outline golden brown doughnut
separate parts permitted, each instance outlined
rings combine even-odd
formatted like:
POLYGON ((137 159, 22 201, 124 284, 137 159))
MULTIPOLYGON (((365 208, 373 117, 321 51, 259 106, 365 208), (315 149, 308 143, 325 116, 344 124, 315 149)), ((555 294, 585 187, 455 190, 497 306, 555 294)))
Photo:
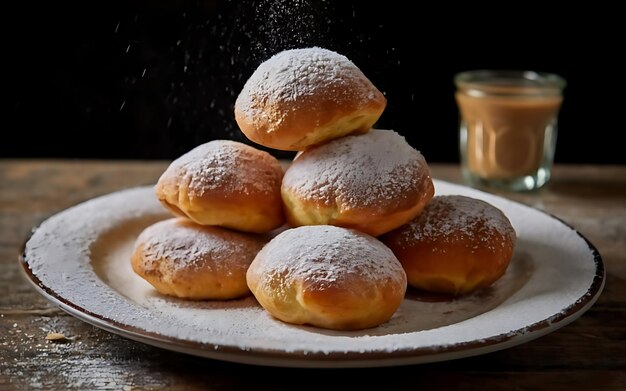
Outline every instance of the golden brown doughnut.
POLYGON ((236 101, 235 108, 235 118, 242 132, 251 140, 264 146, 282 150, 299 151, 320 143, 352 133, 366 133, 378 119, 386 107, 386 98, 355 65, 344 56, 329 50, 314 47, 310 48, 288 50, 278 53, 260 65, 245 84, 236 101))
POLYGON ((249 291, 246 282, 246 272, 250 264, 265 242, 262 237, 233 231, 217 227, 201 226, 182 218, 173 218, 148 226, 137 238, 131 260, 133 270, 152 285, 162 294, 188 299, 202 300, 207 299, 230 299, 248 295, 249 291))
POLYGON ((357 229, 373 236, 377 236, 403 225, 415 217, 432 197, 434 192, 429 168, 423 156, 409 145, 403 137, 390 130, 373 129, 366 134, 346 136, 312 148, 299 154, 285 173, 282 184, 281 191, 288 222, 294 226, 327 224, 357 229))
POLYGON ((280 191, 280 187, 283 171, 277 159, 268 153, 238 142, 223 140, 215 140, 199 146, 173 161, 160 178, 155 187, 157 198, 175 214, 189 218, 198 224, 220 226, 247 232, 264 233, 281 226, 284 221, 280 191))
POLYGON ((258 301, 271 315, 285 322, 296 324, 308 324, 324 328, 344 330, 362 329, 376 326, 390 319, 402 302, 406 288, 406 275, 393 253, 377 239, 357 231, 331 226, 305 226, 284 231, 273 239, 258 253, 247 272, 248 286, 258 301))
POLYGON ((464 294, 490 285, 502 276, 506 270, 512 257, 516 241, 516 233, 510 222, 501 210, 484 201, 459 195, 434 197, 419 216, 408 224, 389 233, 381 238, 393 251, 404 267, 410 285, 420 289, 436 292, 452 294, 464 294))

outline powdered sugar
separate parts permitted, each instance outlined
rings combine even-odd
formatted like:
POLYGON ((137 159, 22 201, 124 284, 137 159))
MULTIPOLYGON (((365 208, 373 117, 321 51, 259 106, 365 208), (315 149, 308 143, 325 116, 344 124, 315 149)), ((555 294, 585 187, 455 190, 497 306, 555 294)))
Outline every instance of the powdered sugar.
POLYGON ((356 279, 367 283, 381 283, 393 281, 402 284, 406 284, 406 277, 401 265, 390 249, 376 239, 360 232, 333 226, 304 226, 282 232, 263 248, 254 261, 264 273, 258 277, 263 280, 270 280, 277 276, 284 280, 284 286, 291 287, 296 281, 307 281, 318 284, 322 289, 333 284, 338 287, 348 279, 356 279))
POLYGON ((174 218, 159 222, 146 228, 138 237, 137 243, 142 245, 142 258, 149 262, 167 262, 167 268, 191 270, 200 268, 220 273, 229 274, 250 263, 263 244, 261 240, 247 235, 216 227, 198 225, 183 219, 174 218))
POLYGON ((405 203, 408 197, 421 197, 421 185, 430 173, 424 158, 419 152, 411 147, 402 136, 391 130, 373 129, 366 134, 349 136, 338 139, 304 152, 296 158, 285 174, 282 185, 283 189, 296 194, 303 199, 320 201, 327 205, 337 204, 346 209, 366 207, 393 208, 396 204, 405 203))
POLYGON ((602 283, 601 264, 594 263, 594 255, 583 238, 558 220, 528 207, 471 189, 435 181, 438 194, 462 194, 486 200, 504 211, 518 232, 519 239, 511 265, 504 276, 489 291, 448 302, 431 303, 406 299, 390 321, 377 328, 354 332, 334 332, 285 324, 272 318, 252 298, 230 301, 190 302, 157 296, 152 287, 132 272, 129 260, 135 239, 146 226, 169 216, 155 199, 152 188, 147 187, 119 192, 95 199, 62 212, 45 221, 34 233, 25 246, 25 260, 41 292, 65 310, 100 327, 162 347, 213 358, 268 365, 303 366, 364 366, 406 364, 464 357, 517 345, 562 327, 580 315, 593 304, 602 286, 590 291, 592 284, 602 283))
MULTIPOLYGON (((514 243, 516 235, 514 230, 506 216, 497 208, 481 200, 458 195, 435 196, 420 215, 401 229, 403 233, 399 244, 404 247, 408 244, 417 241, 436 242, 444 244, 465 241, 483 246, 505 246, 504 239, 514 243)), ((468 251, 474 251, 475 247, 469 247, 468 251)))
POLYGON ((279 125, 290 112, 279 109, 276 104, 280 102, 292 102, 295 107, 301 108, 315 109, 311 97, 322 95, 327 99, 339 105, 349 102, 357 102, 363 106, 375 98, 377 91, 365 76, 347 57, 326 49, 315 47, 312 48, 296 49, 282 51, 260 65, 247 81, 237 99, 236 104, 237 111, 249 118, 250 122, 268 123, 268 132, 272 132, 274 126, 279 125))
MULTIPOLYGON (((179 186, 188 186, 189 195, 193 197, 201 197, 207 192, 218 190, 227 193, 235 194, 239 193, 248 194, 252 192, 270 194, 277 191, 280 185, 281 178, 278 170, 268 170, 267 167, 274 158, 265 152, 256 150, 244 144, 227 140, 214 140, 194 148, 171 163, 161 178, 181 178, 179 186), (265 159, 260 159, 258 154, 266 154, 265 159)), ((278 162, 274 163, 278 166, 278 162)))

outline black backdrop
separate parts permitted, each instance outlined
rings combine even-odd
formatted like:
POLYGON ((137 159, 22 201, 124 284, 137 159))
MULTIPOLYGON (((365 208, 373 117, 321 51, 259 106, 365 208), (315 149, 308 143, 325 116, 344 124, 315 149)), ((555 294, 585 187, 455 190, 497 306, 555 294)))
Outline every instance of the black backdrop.
POLYGON ((621 144, 623 99, 610 92, 624 90, 623 64, 616 59, 623 50, 623 28, 611 19, 618 15, 608 10, 570 9, 565 12, 534 8, 529 4, 512 4, 510 10, 472 8, 443 4, 446 9, 435 12, 418 3, 385 1, 368 5, 358 1, 268 0, 249 2, 225 1, 131 1, 121 3, 85 2, 77 4, 50 2, 42 7, 26 2, 6 14, 4 58, 9 70, 5 75, 8 118, 0 145, 0 157, 173 158, 199 144, 215 138, 227 138, 248 142, 236 127, 233 112, 234 100, 246 79, 260 62, 281 49, 316 45, 339 51, 354 61, 388 98, 388 107, 376 126, 397 130, 430 161, 457 161, 457 116, 452 78, 456 72, 475 68, 524 69, 560 73, 568 82, 560 120, 556 159, 560 162, 597 163, 626 163, 626 155, 621 144))

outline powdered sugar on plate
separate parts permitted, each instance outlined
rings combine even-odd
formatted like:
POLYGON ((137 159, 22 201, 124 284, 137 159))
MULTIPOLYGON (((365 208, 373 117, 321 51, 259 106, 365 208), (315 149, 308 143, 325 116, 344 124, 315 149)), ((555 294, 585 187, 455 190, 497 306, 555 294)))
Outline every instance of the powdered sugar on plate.
POLYGON ((485 200, 500 208, 510 219, 518 234, 516 252, 507 273, 491 289, 450 301, 434 302, 415 300, 408 296, 390 321, 376 328, 352 332, 342 332, 285 324, 271 317, 251 298, 232 301, 187 302, 158 295, 151 286, 132 273, 129 259, 135 239, 145 227, 168 216, 155 199, 151 187, 126 190, 91 200, 53 216, 37 228, 25 246, 24 261, 37 288, 48 298, 70 313, 99 327, 157 346, 207 357, 247 363, 293 366, 370 366, 428 362, 469 356, 513 346, 546 334, 574 320, 594 303, 603 286, 603 269, 601 260, 578 233, 558 220, 536 210, 501 198, 464 187, 436 181, 437 194, 461 194, 485 200))

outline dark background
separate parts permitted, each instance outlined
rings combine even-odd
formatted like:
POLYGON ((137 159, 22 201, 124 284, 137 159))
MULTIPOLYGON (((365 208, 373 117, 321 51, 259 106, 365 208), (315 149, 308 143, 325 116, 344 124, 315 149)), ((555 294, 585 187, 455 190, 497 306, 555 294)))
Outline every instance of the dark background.
MULTIPOLYGON (((430 161, 457 161, 457 115, 452 78, 456 72, 475 68, 522 69, 558 73, 568 81, 560 117, 556 161, 583 163, 626 163, 622 142, 624 99, 617 95, 624 87, 624 62, 618 59, 624 52, 623 30, 616 11, 584 8, 552 11, 528 3, 510 4, 509 9, 463 8, 446 3, 441 10, 428 9, 420 3, 300 0, 229 1, 129 1, 121 3, 98 2, 33 4, 27 1, 5 14, 4 64, 8 65, 3 89, 8 100, 8 123, 3 126, 0 157, 128 158, 133 159, 174 158, 201 143, 220 137, 251 143, 238 131, 232 110, 238 92, 258 64, 276 52, 288 48, 318 45, 346 54, 386 95, 389 105, 376 127, 396 129, 430 161)), ((287 157, 289 153, 274 151, 277 157, 287 157)))

